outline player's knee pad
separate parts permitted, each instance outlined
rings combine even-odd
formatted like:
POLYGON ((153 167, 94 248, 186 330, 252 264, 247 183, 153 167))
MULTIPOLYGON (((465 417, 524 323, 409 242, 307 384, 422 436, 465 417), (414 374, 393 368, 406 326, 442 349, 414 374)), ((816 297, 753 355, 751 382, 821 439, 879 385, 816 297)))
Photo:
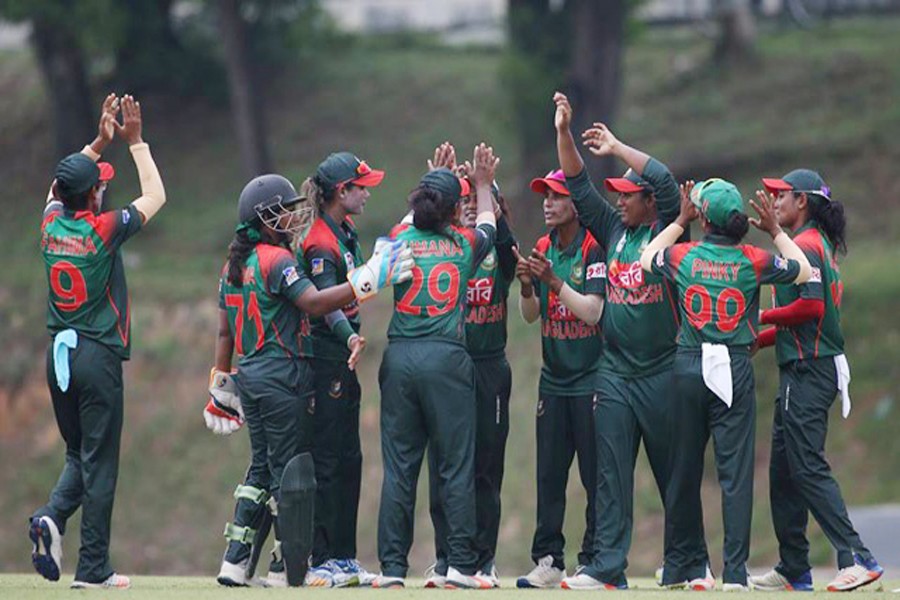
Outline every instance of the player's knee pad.
POLYGON ((235 490, 233 496, 237 501, 233 523, 226 523, 224 534, 227 540, 247 545, 252 544, 260 529, 270 509, 268 503, 270 497, 267 490, 247 485, 238 485, 235 490))

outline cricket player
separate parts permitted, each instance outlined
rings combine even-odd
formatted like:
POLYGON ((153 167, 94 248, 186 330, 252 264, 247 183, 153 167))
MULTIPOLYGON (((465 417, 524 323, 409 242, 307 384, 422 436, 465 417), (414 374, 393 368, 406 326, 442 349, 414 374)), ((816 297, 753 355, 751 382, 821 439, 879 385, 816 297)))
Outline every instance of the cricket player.
POLYGON ((606 271, 605 257, 602 249, 579 221, 562 170, 555 170, 531 182, 531 190, 543 196, 543 214, 549 233, 541 237, 527 259, 519 255, 517 274, 520 280, 520 309, 525 322, 532 323, 540 317, 543 362, 539 385, 536 415, 537 478, 537 522, 531 552, 535 567, 515 582, 518 588, 557 588, 565 577, 563 522, 565 514, 568 476, 573 459, 577 453, 579 475, 586 494, 585 527, 576 571, 592 561, 596 512, 595 507, 597 456, 593 427, 595 404, 594 388, 601 349, 601 333, 598 323, 602 313, 606 271))
POLYGON ((48 281, 48 329, 52 340, 47 353, 47 378, 58 427, 66 445, 65 465, 47 503, 30 516, 29 536, 33 545, 32 562, 37 572, 50 581, 58 581, 62 568, 62 539, 68 519, 82 507, 81 545, 72 588, 124 589, 130 587, 129 577, 115 573, 109 558, 110 524, 116 486, 123 414, 122 362, 130 357, 130 311, 121 246, 155 216, 166 200, 165 190, 147 143, 143 142, 141 105, 128 94, 120 99, 110 93, 103 102, 97 138, 80 152, 59 161, 41 225, 41 250, 48 281), (127 143, 139 175, 141 196, 122 209, 102 212, 104 192, 114 172, 109 164, 96 162, 116 135, 127 143), (121 111, 122 123, 115 117, 121 111))
POLYGON ((750 360, 750 347, 756 340, 760 285, 767 283, 805 283, 810 277, 810 265, 802 251, 779 227, 770 202, 752 203, 760 218, 748 220, 739 190, 732 184, 720 179, 711 179, 694 185, 691 181, 682 186, 680 215, 643 250, 640 264, 645 271, 666 277, 675 284, 682 318, 675 361, 671 416, 673 432, 670 450, 672 458, 669 484, 666 494, 666 524, 671 537, 664 568, 664 581, 691 581, 704 577, 708 564, 701 558, 705 544, 700 490, 702 482, 705 450, 711 434, 714 442, 715 461, 721 488, 724 529, 724 550, 723 591, 748 591, 746 561, 749 555, 752 506, 756 407, 754 374, 750 360), (783 258, 742 242, 750 223, 771 235, 783 258), (705 235, 701 242, 674 244, 698 214, 705 235))
POLYGON ((779 394, 776 399, 770 461, 770 498, 773 524, 779 543, 780 563, 763 575, 749 578, 754 589, 768 591, 813 590, 806 528, 810 511, 836 550, 839 572, 826 588, 830 591, 847 591, 870 584, 882 577, 883 571, 850 522, 841 492, 825 456, 829 409, 840 391, 843 417, 850 415, 849 374, 840 322, 840 312, 843 289, 836 253, 846 252, 844 204, 832 198, 830 189, 819 174, 809 169, 796 169, 779 178, 762 179, 767 192, 773 195, 777 224, 793 233, 795 243, 802 249, 813 269, 809 281, 802 285, 776 285, 773 308, 762 313, 759 322, 776 326, 760 332, 759 347, 775 345, 780 377, 779 394))

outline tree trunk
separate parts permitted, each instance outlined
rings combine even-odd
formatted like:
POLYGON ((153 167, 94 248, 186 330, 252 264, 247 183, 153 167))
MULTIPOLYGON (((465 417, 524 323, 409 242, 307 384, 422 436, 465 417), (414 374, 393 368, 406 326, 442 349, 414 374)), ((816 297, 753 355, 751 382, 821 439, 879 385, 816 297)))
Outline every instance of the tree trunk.
MULTIPOLYGON (((617 111, 622 84, 623 41, 627 11, 626 0, 573 0, 573 34, 571 59, 566 88, 575 113, 572 128, 577 140, 582 132, 594 122, 599 121, 611 125, 617 111)), ((588 169, 594 177, 608 176, 618 167, 613 160, 602 161, 588 160, 588 169)))
POLYGON ((727 63, 744 62, 753 57, 756 34, 755 22, 749 0, 718 0, 716 8, 717 18, 719 25, 719 36, 715 46, 713 60, 717 63, 727 63))
POLYGON ((90 103, 90 95, 83 53, 75 36, 65 27, 37 17, 33 22, 31 41, 35 50, 50 100, 54 126, 56 153, 61 157, 78 151, 95 137, 93 112, 90 103))
POLYGON ((242 166, 248 178, 271 171, 264 122, 264 108, 258 89, 249 43, 247 26, 240 13, 240 0, 218 0, 219 28, 223 44, 230 96, 231 108, 241 153, 242 166))

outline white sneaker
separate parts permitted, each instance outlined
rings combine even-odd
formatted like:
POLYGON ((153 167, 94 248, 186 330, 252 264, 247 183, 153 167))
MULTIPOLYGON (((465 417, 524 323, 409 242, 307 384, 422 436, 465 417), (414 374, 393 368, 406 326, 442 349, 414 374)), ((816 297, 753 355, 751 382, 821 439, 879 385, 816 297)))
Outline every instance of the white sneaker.
POLYGON ((379 573, 371 583, 371 587, 376 589, 405 588, 405 579, 401 577, 386 576, 379 573))
POLYGON ((369 587, 377 576, 376 574, 366 570, 357 559, 349 559, 349 562, 353 563, 358 573, 359 586, 364 587, 369 587))
POLYGON ((746 585, 738 583, 724 583, 722 589, 725 592, 749 592, 750 588, 746 585))
POLYGON ((288 587, 286 571, 273 571, 269 570, 265 579, 265 586, 275 588, 284 588, 288 587))
POLYGON ((483 578, 491 582, 493 588, 500 588, 500 580, 498 572, 495 565, 491 565, 491 568, 489 572, 486 572, 480 569, 476 574, 477 577, 483 578))
POLYGON ((359 578, 360 564, 353 559, 332 559, 328 561, 329 567, 332 573, 333 587, 355 587, 360 585, 359 578))
POLYGON ((834 579, 827 586, 827 591, 849 591, 872 583, 879 579, 883 574, 883 570, 874 558, 868 560, 864 560, 858 555, 854 553, 855 564, 849 567, 839 570, 834 579))
POLYGON ((426 576, 424 587, 428 589, 440 589, 445 587, 446 583, 446 576, 440 574, 436 572, 436 563, 429 566, 425 573, 425 578, 426 576))
POLYGON ((216 580, 220 585, 228 587, 244 587, 248 586, 245 570, 249 559, 246 559, 236 564, 223 560, 218 574, 216 580))
POLYGON ((446 578, 445 589, 491 589, 495 587, 489 579, 478 574, 470 575, 466 575, 457 570, 455 567, 449 566, 446 578))
POLYGON ((31 521, 29 529, 29 537, 33 545, 32 562, 36 571, 46 579, 53 581, 59 581, 61 570, 62 550, 61 535, 53 519, 48 516, 43 516, 31 521))
POLYGON ((307 571, 304 582, 304 586, 309 587, 317 587, 328 588, 335 587, 335 573, 331 561, 328 561, 316 567, 311 568, 307 571))
POLYGON ((547 555, 538 560, 538 564, 526 575, 518 578, 516 582, 517 588, 553 588, 558 587, 566 576, 565 570, 557 568, 553 566, 553 556, 547 555))
POLYGON ((130 580, 127 576, 114 573, 102 582, 96 583, 92 583, 74 580, 70 587, 73 589, 127 589, 131 587, 130 580))
POLYGON ((664 565, 655 570, 655 574, 654 574, 657 586, 670 590, 682 590, 688 586, 688 581, 677 582, 669 584, 663 584, 664 574, 664 565))
POLYGON ((706 573, 704 577, 691 580, 686 585, 689 590, 696 591, 711 591, 715 590, 716 580, 708 564, 706 568, 706 573))
POLYGON ((790 591, 813 591, 812 574, 808 571, 795 580, 790 580, 775 569, 772 569, 762 575, 748 577, 748 582, 753 590, 767 592, 790 591))
POLYGON ((578 573, 574 575, 563 579, 560 585, 561 588, 569 590, 598 590, 605 591, 610 590, 627 589, 627 586, 619 587, 612 584, 605 583, 590 576, 584 573, 578 573))

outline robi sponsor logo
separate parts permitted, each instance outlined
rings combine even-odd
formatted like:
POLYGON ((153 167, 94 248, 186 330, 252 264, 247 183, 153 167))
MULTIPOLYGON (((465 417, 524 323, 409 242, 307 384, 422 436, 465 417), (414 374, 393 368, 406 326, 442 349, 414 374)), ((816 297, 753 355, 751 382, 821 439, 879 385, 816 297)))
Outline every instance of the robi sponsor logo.
POLYGON ((608 282, 614 287, 633 289, 640 287, 644 284, 644 273, 639 261, 635 261, 630 263, 621 263, 616 259, 609 261, 608 272, 608 282))
POLYGON ((471 306, 485 306, 491 304, 493 297, 494 280, 491 276, 477 279, 469 279, 467 287, 467 303, 471 306))
POLYGON ((573 312, 559 300, 558 295, 551 290, 548 295, 548 306, 547 313, 549 321, 574 321, 578 320, 573 312))

